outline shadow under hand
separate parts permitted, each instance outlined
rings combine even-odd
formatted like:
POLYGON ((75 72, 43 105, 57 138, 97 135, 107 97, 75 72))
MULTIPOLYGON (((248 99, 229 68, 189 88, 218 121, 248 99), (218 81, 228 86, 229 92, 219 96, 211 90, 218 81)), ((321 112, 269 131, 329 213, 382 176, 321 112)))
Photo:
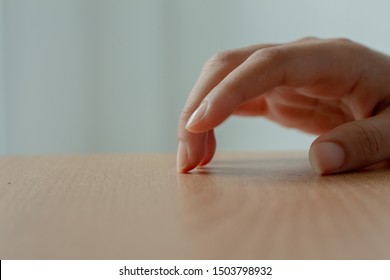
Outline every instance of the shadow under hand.
POLYGON ((382 211, 389 210, 389 195, 385 198, 378 193, 378 188, 390 193, 386 181, 390 179, 390 172, 386 169, 371 169, 367 171, 329 176, 319 176, 312 171, 306 158, 302 156, 281 156, 274 158, 260 156, 247 158, 217 160, 207 167, 197 169, 189 174, 177 174, 177 182, 181 198, 181 215, 186 233, 193 238, 193 246, 201 258, 278 258, 286 259, 315 258, 367 258, 367 252, 356 244, 367 242, 382 255, 383 249, 377 240, 383 240, 385 235, 390 233, 390 222, 384 224, 382 211), (386 180, 380 178, 386 175, 386 180))

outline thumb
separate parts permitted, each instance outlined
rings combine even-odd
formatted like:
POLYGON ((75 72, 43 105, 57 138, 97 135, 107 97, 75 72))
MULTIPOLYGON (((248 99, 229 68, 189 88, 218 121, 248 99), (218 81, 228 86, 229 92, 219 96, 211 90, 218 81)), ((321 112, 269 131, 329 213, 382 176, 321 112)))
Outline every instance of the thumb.
POLYGON ((356 121, 349 122, 339 126, 319 137, 313 142, 310 148, 309 157, 310 162, 314 170, 321 174, 330 174, 356 170, 386 160, 390 158, 390 111, 372 117, 356 121))

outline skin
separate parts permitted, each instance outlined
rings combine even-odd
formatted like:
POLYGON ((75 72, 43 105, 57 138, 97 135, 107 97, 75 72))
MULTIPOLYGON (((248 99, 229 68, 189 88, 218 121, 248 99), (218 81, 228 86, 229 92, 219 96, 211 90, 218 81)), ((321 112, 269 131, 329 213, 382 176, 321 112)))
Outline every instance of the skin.
POLYGON ((216 147, 216 141, 213 129, 220 124, 231 115, 258 116, 267 118, 284 126, 319 135, 310 147, 309 159, 314 170, 321 174, 331 174, 355 170, 390 159, 390 57, 346 39, 328 39, 307 38, 284 44, 256 45, 218 53, 205 63, 198 79, 188 97, 179 119, 178 134, 177 170, 184 173, 210 162, 214 155, 216 147))

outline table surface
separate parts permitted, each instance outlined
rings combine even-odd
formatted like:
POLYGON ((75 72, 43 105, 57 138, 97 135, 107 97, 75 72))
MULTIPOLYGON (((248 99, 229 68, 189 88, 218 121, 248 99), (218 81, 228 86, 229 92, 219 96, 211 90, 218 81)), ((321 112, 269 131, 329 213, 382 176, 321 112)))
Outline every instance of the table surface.
POLYGON ((240 153, 236 154, 219 154, 208 167, 186 174, 177 174, 175 170, 175 156, 171 154, 147 155, 85 155, 63 156, 0 156, 0 259, 390 259, 390 167, 383 166, 353 173, 330 176, 319 176, 312 171, 304 153, 240 153))

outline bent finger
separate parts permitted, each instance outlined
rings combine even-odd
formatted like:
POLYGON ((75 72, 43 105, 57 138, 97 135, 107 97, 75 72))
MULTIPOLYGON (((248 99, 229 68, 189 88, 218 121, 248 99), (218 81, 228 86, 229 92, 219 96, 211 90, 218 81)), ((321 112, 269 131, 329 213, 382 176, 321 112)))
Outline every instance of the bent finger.
POLYGON ((337 42, 320 40, 319 42, 296 43, 276 46, 258 50, 251 55, 220 82, 204 99, 186 127, 189 131, 197 133, 209 130, 217 126, 233 113, 238 106, 265 93, 278 86, 301 87, 309 87, 319 84, 338 85, 334 91, 322 91, 327 95, 316 97, 335 98, 341 98, 356 81, 360 78, 363 67, 356 52, 351 51, 356 46, 343 41, 337 42))
POLYGON ((216 149, 216 141, 215 137, 214 130, 211 130, 207 133, 206 148, 203 158, 199 164, 199 166, 204 166, 208 164, 212 159, 215 153, 216 149))
MULTIPOLYGON (((239 49, 218 53, 207 61, 203 67, 202 71, 189 96, 181 113, 178 126, 178 136, 179 142, 177 154, 177 172, 186 172, 201 164, 210 161, 215 152, 208 148, 213 146, 212 142, 207 143, 207 130, 200 133, 192 133, 184 128, 191 116, 204 98, 218 84, 232 71, 250 56, 254 52, 260 48, 264 48, 275 45, 258 45, 239 49)), ((216 139, 213 132, 210 139, 216 139)))

